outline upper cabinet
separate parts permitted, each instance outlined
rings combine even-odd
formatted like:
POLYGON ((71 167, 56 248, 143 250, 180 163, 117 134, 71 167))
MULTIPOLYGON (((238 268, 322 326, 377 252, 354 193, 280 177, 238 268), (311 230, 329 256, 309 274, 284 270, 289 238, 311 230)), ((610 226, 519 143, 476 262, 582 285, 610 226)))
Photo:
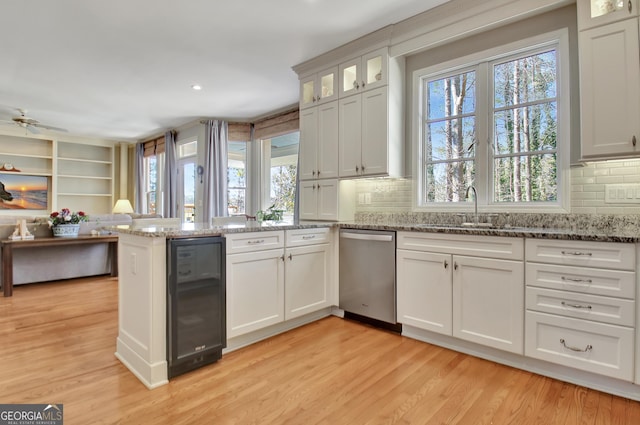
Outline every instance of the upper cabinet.
POLYGON ((367 90, 383 86, 388 84, 388 48, 382 48, 366 54, 341 63, 339 67, 340 83, 339 81, 340 97, 348 96, 354 94, 367 90))
POLYGON ((308 108, 300 112, 300 167, 299 174, 301 180, 305 180, 325 178, 338 178, 338 101, 321 104, 314 108, 308 108))
POLYGON ((338 67, 332 67, 319 72, 314 73, 300 79, 300 109, 305 108, 337 99, 338 95, 338 67))
POLYGON ((577 4, 578 10, 578 25, 580 30, 582 30, 626 19, 632 17, 638 16, 638 0, 578 0, 577 4))
MULTIPOLYGON (((640 56, 638 18, 634 17, 580 31, 579 35, 581 112, 581 140, 582 156, 584 160, 630 157, 640 154, 640 63, 640 56)), ((590 12, 587 1, 578 2, 580 17, 590 12)), ((591 3, 619 3, 611 1, 598 1, 592 0, 591 3)), ((633 11, 636 3, 632 2, 633 11)))

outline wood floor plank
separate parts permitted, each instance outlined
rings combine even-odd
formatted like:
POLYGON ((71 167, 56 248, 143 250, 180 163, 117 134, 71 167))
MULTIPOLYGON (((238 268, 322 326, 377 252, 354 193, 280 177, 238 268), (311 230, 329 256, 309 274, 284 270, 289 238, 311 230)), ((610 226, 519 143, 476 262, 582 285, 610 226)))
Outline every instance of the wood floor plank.
POLYGON ((65 424, 162 424, 172 425, 213 424, 250 424, 335 425, 350 424, 545 425, 640 425, 640 403, 561 382, 417 341, 351 321, 330 317, 225 355, 219 362, 173 379, 168 385, 149 391, 114 356, 117 331, 117 278, 100 277, 14 287, 14 297, 0 299, 0 403, 64 403, 65 424))

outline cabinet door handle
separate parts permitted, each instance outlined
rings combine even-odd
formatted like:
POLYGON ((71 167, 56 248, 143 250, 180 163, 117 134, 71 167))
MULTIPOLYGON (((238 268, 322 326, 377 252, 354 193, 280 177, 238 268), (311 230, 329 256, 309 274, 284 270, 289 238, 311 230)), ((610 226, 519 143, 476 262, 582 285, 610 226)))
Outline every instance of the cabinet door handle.
POLYGON ((363 165, 361 165, 361 172, 364 173, 365 171, 365 166, 363 165))
POLYGON ((589 284, 593 282, 592 281, 591 279, 587 279, 573 278, 569 277, 561 276, 561 280, 564 281, 569 281, 579 283, 585 283, 589 284))
POLYGON ((359 171, 359 166, 356 165, 355 168, 356 173, 360 172, 359 171))
POLYGON ((560 252, 564 255, 579 256, 592 256, 592 253, 590 252, 572 251, 562 251, 560 252))
POLYGON ((353 83, 353 85, 354 89, 358 89, 359 87, 359 86, 358 82, 354 80, 353 83))
POLYGON ((632 1, 630 0, 628 2, 628 10, 630 14, 632 11, 632 1))
POLYGON ((288 258, 291 262, 292 258, 292 256, 291 252, 288 256, 288 258))
POLYGON ((312 170, 312 176, 315 177, 316 173, 316 171, 314 170, 312 170))
POLYGON ((304 240, 308 240, 313 239, 317 236, 313 235, 306 235, 302 236, 303 241, 304 240))
POLYGON ((263 238, 262 240, 251 240, 246 243, 250 245, 257 244, 261 244, 265 242, 263 238))
POLYGON ((594 348, 590 344, 585 347, 585 349, 581 349, 576 347, 566 345, 566 344, 565 340, 561 338, 560 341, 564 348, 566 348, 572 351, 579 352, 587 352, 592 350, 594 348))
POLYGON ((446 269, 448 268, 448 264, 447 260, 444 260, 444 268, 446 269))
POLYGON ((320 177, 320 170, 317 171, 317 176, 320 177))
POLYGON ((562 305, 566 307, 570 307, 578 309, 587 309, 591 310, 592 308, 592 306, 591 305, 587 305, 577 304, 567 303, 564 301, 562 301, 561 304, 562 305))
POLYGON ((637 141, 635 134, 632 138, 632 144, 635 148, 637 141))
POLYGON ((283 261, 284 262, 285 261, 285 257, 283 254, 280 258, 282 262, 283 261))
POLYGON ((362 88, 366 87, 365 86, 365 82, 363 80, 361 83, 362 88))
POLYGON ((458 270, 458 266, 457 262, 454 262, 454 270, 458 270))

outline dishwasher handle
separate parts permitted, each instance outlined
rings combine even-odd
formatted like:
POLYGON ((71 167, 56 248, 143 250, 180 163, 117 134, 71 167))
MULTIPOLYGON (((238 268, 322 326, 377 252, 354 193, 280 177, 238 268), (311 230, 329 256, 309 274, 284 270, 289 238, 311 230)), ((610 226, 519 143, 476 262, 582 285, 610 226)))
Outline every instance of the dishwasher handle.
POLYGON ((358 233, 342 232, 340 234, 340 238, 349 239, 369 241, 374 241, 389 242, 393 241, 393 234, 384 234, 380 235, 378 234, 358 233))

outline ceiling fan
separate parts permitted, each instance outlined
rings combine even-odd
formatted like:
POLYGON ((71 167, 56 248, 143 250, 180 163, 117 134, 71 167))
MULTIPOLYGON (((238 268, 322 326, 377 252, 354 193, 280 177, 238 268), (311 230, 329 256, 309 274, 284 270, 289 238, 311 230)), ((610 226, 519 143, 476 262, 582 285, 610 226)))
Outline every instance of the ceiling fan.
POLYGON ((30 117, 26 116, 27 110, 19 108, 15 108, 21 115, 12 117, 11 121, 5 120, 0 121, 0 123, 15 124, 27 130, 32 133, 36 134, 40 133, 39 129, 43 129, 56 131, 63 132, 67 132, 66 129, 42 124, 38 121, 30 117))

